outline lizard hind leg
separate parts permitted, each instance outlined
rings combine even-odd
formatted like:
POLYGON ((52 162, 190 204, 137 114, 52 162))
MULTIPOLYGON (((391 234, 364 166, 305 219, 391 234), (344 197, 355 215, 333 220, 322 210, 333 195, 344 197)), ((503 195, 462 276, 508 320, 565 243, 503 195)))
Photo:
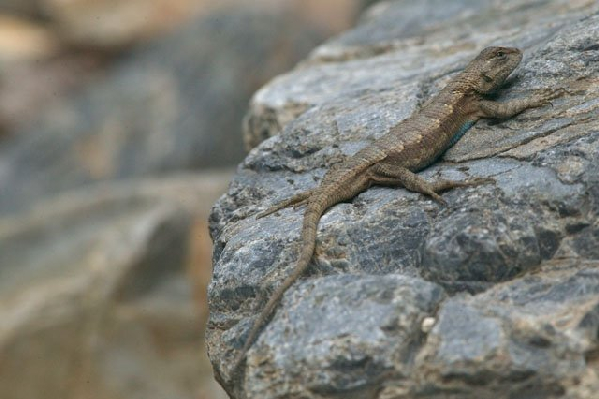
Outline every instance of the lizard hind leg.
POLYGON ((460 187, 469 187, 476 186, 488 183, 494 183, 497 181, 492 178, 473 178, 467 180, 461 181, 441 179, 435 181, 431 183, 432 187, 435 192, 441 192, 460 187))
POLYGON ((261 212, 256 215, 256 219, 259 219, 269 215, 279 210, 290 206, 294 206, 294 208, 304 205, 312 194, 313 190, 308 191, 297 194, 290 198, 272 206, 261 212))
POLYGON ((488 178, 479 178, 462 181, 449 180, 443 179, 433 182, 429 182, 408 169, 404 167, 386 163, 374 164, 370 169, 370 178, 374 183, 384 185, 397 185, 402 186, 411 191, 421 193, 430 196, 436 201, 447 206, 446 202, 438 193, 452 188, 474 186, 486 183, 494 182, 494 179, 488 178))

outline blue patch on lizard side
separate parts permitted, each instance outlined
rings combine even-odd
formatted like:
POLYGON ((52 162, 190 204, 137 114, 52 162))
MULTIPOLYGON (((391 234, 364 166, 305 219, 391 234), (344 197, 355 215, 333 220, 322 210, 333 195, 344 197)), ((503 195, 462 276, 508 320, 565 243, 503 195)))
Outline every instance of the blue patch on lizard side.
POLYGON ((442 156, 446 149, 451 147, 457 143, 462 136, 474 125, 475 121, 468 121, 463 124, 453 136, 450 141, 449 145, 444 150, 428 163, 420 167, 423 169, 437 162, 442 156))
POLYGON ((475 122, 473 121, 467 121, 462 125, 454 135, 451 140, 449 144, 450 147, 456 144, 463 135, 473 126, 475 122))

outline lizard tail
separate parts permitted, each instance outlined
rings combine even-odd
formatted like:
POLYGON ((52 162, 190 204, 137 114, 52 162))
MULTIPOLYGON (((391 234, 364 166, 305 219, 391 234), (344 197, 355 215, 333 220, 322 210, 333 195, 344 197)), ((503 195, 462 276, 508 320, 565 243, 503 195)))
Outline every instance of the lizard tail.
POLYGON ((293 284, 306 270, 312 257, 315 247, 317 228, 320 219, 326 207, 325 199, 315 198, 309 202, 304 215, 303 221, 303 225, 301 233, 302 249, 296 264, 291 273, 277 288, 271 296, 252 326, 249 332, 248 337, 243 347, 235 359, 232 370, 236 372, 243 362, 248 351, 272 312, 276 308, 284 294, 293 284))

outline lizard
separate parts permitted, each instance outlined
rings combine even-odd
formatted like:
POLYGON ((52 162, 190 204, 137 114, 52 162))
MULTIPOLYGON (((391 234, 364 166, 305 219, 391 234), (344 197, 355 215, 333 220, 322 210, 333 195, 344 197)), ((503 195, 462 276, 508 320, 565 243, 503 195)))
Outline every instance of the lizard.
POLYGON ((437 160, 447 149, 455 144, 477 120, 484 118, 505 119, 512 117, 528 109, 545 105, 563 93, 563 89, 546 89, 530 97, 498 102, 489 99, 489 95, 497 91, 522 60, 522 51, 514 47, 493 46, 484 49, 434 97, 428 101, 408 118, 400 122, 371 144, 328 170, 317 187, 295 195, 257 214, 257 220, 289 206, 298 207, 306 205, 300 237, 301 249, 295 265, 291 272, 272 294, 251 327, 243 347, 234 359, 232 371, 237 373, 251 346, 286 292, 308 267, 315 248, 317 229, 321 217, 327 209, 341 202, 349 200, 372 185, 399 186, 411 191, 427 195, 442 205, 447 203, 438 193, 454 188, 478 185, 495 181, 490 178, 478 178, 460 181, 442 179, 430 182, 415 174, 437 160))

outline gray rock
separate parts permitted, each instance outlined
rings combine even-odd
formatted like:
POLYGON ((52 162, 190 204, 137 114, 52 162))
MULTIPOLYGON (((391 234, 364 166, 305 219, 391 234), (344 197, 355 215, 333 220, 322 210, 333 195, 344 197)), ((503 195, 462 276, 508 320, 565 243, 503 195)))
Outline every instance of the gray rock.
POLYGON ((208 397, 217 399, 225 396, 199 377, 210 372, 208 364, 202 362, 202 315, 194 298, 194 287, 190 277, 190 245, 196 239, 191 233, 197 218, 207 215, 198 211, 222 191, 224 178, 214 179, 181 177, 176 179, 154 179, 103 185, 48 201, 29 214, 19 214, 10 219, 0 219, 0 356, 2 363, 0 374, 0 390, 3 399, 25 399, 42 397, 54 399, 86 396, 97 399, 142 398, 168 398, 196 399, 200 390, 212 390, 208 397))
MULTIPOLYGON (((429 335, 415 362, 414 375, 423 376, 411 393, 415 397, 444 397, 443 393, 452 392, 457 397, 470 398, 493 397, 494 390, 505 393, 506 397, 564 397, 578 385, 596 383, 593 379, 583 380, 586 368, 597 347, 599 328, 599 262, 561 262, 551 265, 545 265, 538 274, 502 284, 474 297, 455 297, 443 302, 438 315, 438 322, 429 335), (436 395, 426 395, 432 390, 437 391, 436 395)), ((388 393, 394 388, 388 387, 388 393)))
MULTIPOLYGON (((393 365, 412 361, 414 345, 419 345, 424 335, 420 327, 424 318, 434 313, 444 293, 438 285, 397 275, 379 276, 332 276, 299 286, 290 300, 295 303, 293 313, 279 314, 272 322, 272 329, 260 339, 252 350, 253 374, 249 377, 253 382, 247 393, 248 397, 261 397, 266 396, 287 397, 292 393, 299 396, 306 395, 311 392, 324 394, 340 391, 354 392, 364 395, 377 386, 381 374, 393 368, 393 365), (282 374, 280 370, 293 370, 282 374)), ((240 330, 248 327, 239 325, 224 334, 222 345, 234 345, 240 341, 240 330)))
POLYGON ((44 196, 61 192, 94 182, 122 178, 159 175, 176 171, 234 164, 243 158, 244 152, 240 131, 241 122, 251 94, 275 74, 290 67, 323 38, 318 33, 293 21, 289 15, 262 15, 244 10, 236 11, 231 10, 197 19, 160 41, 140 48, 116 65, 109 75, 64 103, 48 106, 35 124, 15 133, 13 141, 5 142, 0 150, 0 186, 12 188, 0 191, 0 215, 20 210, 44 196))
POLYGON ((428 36, 431 32, 445 25, 447 21, 465 20, 489 6, 487 1, 468 0, 462 1, 448 2, 441 0, 427 0, 415 2, 403 1, 399 7, 389 1, 382 1, 367 11, 362 17, 361 23, 355 28, 320 46, 311 55, 310 59, 326 61, 370 58, 378 54, 384 53, 397 46, 405 47, 411 39, 418 40, 423 36, 428 36))
POLYGON ((0 12, 8 14, 14 14, 26 16, 31 17, 40 17, 45 16, 42 7, 40 7, 44 0, 2 0, 0 3, 0 12))
POLYGON ((253 150, 239 168, 227 194, 214 206, 210 221, 214 243, 214 276, 209 291, 212 324, 208 332, 209 354, 219 381, 233 398, 366 398, 591 398, 599 382, 596 362, 598 343, 596 310, 599 303, 599 180, 599 86, 596 79, 599 73, 599 6, 594 2, 541 1, 533 4, 516 0, 505 3, 481 2, 473 12, 468 1, 453 3, 448 17, 423 18, 425 10, 402 1, 390 2, 371 11, 363 25, 315 50, 311 59, 290 73, 277 78, 254 95, 249 118, 257 126, 271 126, 270 137, 253 150), (551 105, 526 112, 506 122, 479 121, 441 161, 421 173, 426 178, 495 177, 496 183, 443 193, 450 206, 442 208, 424 196, 401 189, 373 187, 347 203, 335 205, 321 219, 315 253, 309 273, 286 293, 282 304, 249 353, 244 373, 233 377, 228 370, 265 298, 292 269, 298 253, 302 210, 287 209, 257 221, 253 216, 273 203, 314 186, 331 165, 363 148, 413 111, 440 88, 482 48, 492 44, 518 45, 526 54, 510 85, 498 94, 499 100, 524 96, 546 87, 564 87, 570 91, 551 105), (360 331, 379 333, 386 317, 397 317, 402 331, 390 345, 360 331), (398 296, 408 308, 370 304, 371 283, 398 296), (414 27, 388 31, 389 15, 401 15, 409 21, 414 11, 414 27), (336 334, 348 332, 351 345, 338 345, 336 334), (389 291, 388 283, 411 287, 389 291), (413 297, 422 293, 416 312, 413 297), (370 319, 359 312, 369 308, 370 319))
MULTIPOLYGON (((593 48, 594 27, 581 32, 573 22, 593 13, 594 4, 584 2, 575 7, 569 7, 569 1, 543 1, 541 6, 530 7, 523 2, 515 0, 501 5, 488 1, 454 1, 448 9, 447 3, 436 0, 425 0, 417 3, 406 1, 379 2, 362 25, 315 49, 308 67, 300 67, 291 74, 282 75, 256 93, 252 99, 248 118, 252 120, 257 129, 246 129, 246 141, 257 145, 263 140, 279 133, 287 123, 310 108, 331 102, 335 99, 354 99, 369 93, 391 92, 417 104, 425 100, 441 86, 485 45, 495 44, 514 45, 528 50, 523 64, 518 71, 519 78, 506 98, 521 95, 528 90, 544 87, 541 83, 556 84, 564 70, 573 77, 578 77, 580 73, 588 77, 583 66, 592 59, 570 59, 571 53, 562 54, 564 60, 560 63, 549 53, 540 49, 542 43, 547 43, 558 30, 571 32, 576 38, 575 42, 552 41, 554 51, 566 50, 569 45, 580 49, 593 48), (516 27, 507 37, 504 31, 506 25, 516 27)), ((537 120, 535 127, 546 133, 560 122, 537 120)), ((487 142, 493 143, 497 138, 504 138, 507 131, 503 129, 487 142)), ((582 108, 590 111, 593 107, 580 104, 582 108)), ((400 104, 415 106, 402 100, 400 104)), ((477 151, 484 151, 477 142, 477 151)), ((584 88, 584 80, 577 85, 584 88)), ((485 125, 479 123, 477 130, 485 125)), ((585 26, 593 25, 586 21, 585 26)))

